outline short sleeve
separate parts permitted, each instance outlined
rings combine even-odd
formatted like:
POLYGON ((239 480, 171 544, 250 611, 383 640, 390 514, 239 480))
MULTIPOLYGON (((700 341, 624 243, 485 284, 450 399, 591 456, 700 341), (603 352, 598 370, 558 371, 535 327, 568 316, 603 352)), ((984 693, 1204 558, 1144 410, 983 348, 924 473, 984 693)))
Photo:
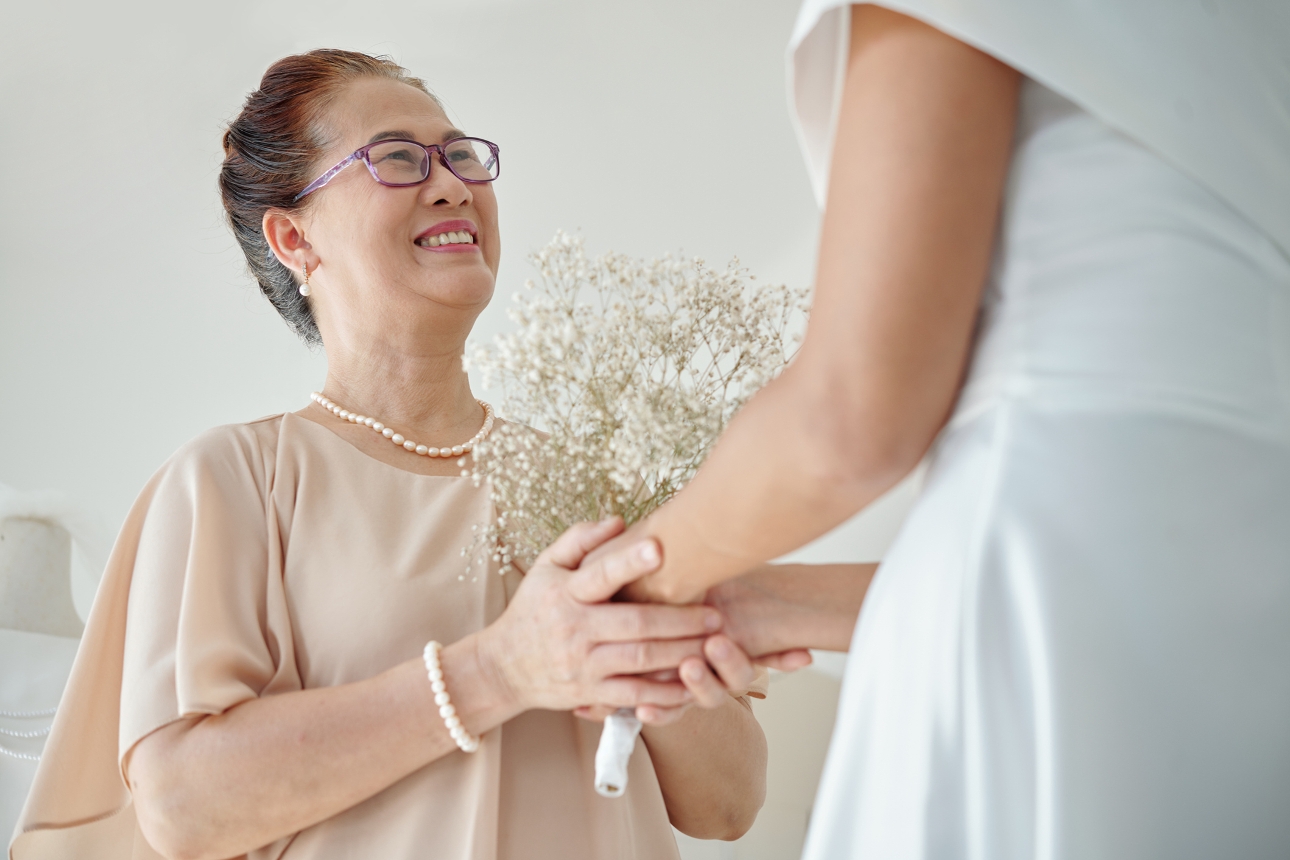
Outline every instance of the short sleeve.
MULTIPOLYGON (((1250 0, 1240 3, 1182 3, 1159 0, 881 0, 876 4, 921 20, 1019 70, 1150 149, 1219 195, 1290 253, 1290 160, 1290 67, 1285 46, 1290 38, 1290 5, 1282 0, 1250 0)), ((789 100, 817 200, 823 204, 849 46, 851 4, 846 0, 804 0, 788 50, 789 100)))
POLYGON ((282 553, 272 490, 278 418, 212 430, 182 448, 152 477, 126 518, 105 570, 54 722, 10 848, 12 860, 43 860, 92 856, 101 860, 150 860, 157 857, 140 834, 120 761, 139 740, 159 728, 187 715, 219 713, 251 698, 300 688, 281 577, 282 553))
POLYGON ((128 600, 121 698, 120 752, 124 755, 138 740, 173 720, 193 715, 221 713, 248 699, 299 686, 290 659, 291 641, 281 583, 281 554, 271 498, 270 465, 255 436, 221 428, 199 438, 175 455, 162 473, 141 528, 128 600))

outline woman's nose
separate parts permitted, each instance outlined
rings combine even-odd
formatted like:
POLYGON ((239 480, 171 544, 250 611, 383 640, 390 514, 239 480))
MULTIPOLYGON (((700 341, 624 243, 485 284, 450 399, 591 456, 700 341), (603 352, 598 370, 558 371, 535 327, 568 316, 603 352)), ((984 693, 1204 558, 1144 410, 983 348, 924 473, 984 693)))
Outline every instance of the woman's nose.
POLYGON ((473 199, 473 194, 469 184, 457 177, 446 165, 442 156, 438 155, 432 161, 430 175, 422 187, 423 204, 430 205, 460 206, 469 204, 473 199))

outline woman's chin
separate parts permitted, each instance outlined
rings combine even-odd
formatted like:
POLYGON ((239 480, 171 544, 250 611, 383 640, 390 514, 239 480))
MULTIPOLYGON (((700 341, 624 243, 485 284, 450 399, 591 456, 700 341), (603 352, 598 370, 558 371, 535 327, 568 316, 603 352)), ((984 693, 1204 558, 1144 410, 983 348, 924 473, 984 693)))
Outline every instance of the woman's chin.
POLYGON ((415 291, 422 296, 440 305, 461 310, 480 310, 488 304, 492 297, 495 285, 492 273, 485 270, 487 277, 463 278, 454 278, 449 280, 439 276, 415 291))

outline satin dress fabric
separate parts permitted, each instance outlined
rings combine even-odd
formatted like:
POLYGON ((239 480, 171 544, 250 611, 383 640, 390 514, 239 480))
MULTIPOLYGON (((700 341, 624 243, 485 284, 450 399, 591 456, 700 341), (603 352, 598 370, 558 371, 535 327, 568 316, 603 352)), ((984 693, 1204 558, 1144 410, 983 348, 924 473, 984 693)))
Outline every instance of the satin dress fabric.
POLYGON ((984 299, 969 373, 952 418, 934 445, 924 490, 877 573, 854 633, 833 737, 805 849, 806 860, 878 859, 1279 858, 1290 856, 1290 368, 1290 260, 1273 232, 1153 148, 1033 78, 1024 82, 995 258, 984 299))
MULTIPOLYGON (((63 700, 10 849, 11 860, 155 860, 158 856, 139 829, 122 765, 130 749, 149 734, 184 717, 221 713, 250 699, 360 681, 420 655, 429 638, 450 644, 498 618, 520 579, 493 569, 466 574, 462 551, 472 543, 472 527, 494 516, 487 491, 466 478, 417 475, 373 459, 317 423, 291 413, 208 431, 175 454, 144 488, 121 532, 99 589, 63 700)), ((639 738, 629 764, 630 787, 622 798, 601 798, 593 789, 593 763, 601 727, 563 712, 534 710, 484 734, 477 753, 451 752, 344 812, 247 854, 248 860, 449 857, 473 860, 598 860, 605 857, 675 860, 678 849, 648 749, 639 738)), ((764 677, 753 694, 764 695, 764 677)))

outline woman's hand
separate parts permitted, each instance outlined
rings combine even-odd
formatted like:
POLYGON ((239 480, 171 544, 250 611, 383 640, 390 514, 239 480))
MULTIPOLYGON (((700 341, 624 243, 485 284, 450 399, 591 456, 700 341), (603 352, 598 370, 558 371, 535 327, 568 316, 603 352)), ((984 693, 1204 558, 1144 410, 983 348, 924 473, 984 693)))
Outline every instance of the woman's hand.
POLYGON ((497 621, 477 635, 481 663, 491 671, 515 713, 530 709, 572 710, 588 706, 676 708, 690 702, 694 696, 683 682, 650 674, 675 669, 690 659, 701 663, 705 639, 723 625, 718 611, 701 605, 679 607, 606 602, 625 585, 656 569, 662 559, 655 541, 647 540, 624 545, 579 567, 589 552, 623 531, 622 520, 615 518, 595 524, 574 525, 542 554, 527 573, 507 609, 497 621))

